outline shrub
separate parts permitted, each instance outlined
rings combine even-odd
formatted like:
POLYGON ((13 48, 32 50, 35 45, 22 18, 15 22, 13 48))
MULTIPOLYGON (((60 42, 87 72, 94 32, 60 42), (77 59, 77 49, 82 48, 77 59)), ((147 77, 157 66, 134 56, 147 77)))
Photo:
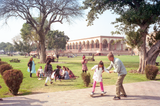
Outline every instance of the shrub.
POLYGON ((0 65, 5 64, 7 64, 7 62, 0 61, 0 65))
POLYGON ((153 65, 148 65, 145 67, 145 71, 147 79, 154 80, 156 77, 159 70, 157 66, 153 65))
POLYGON ((0 72, 3 77, 3 72, 7 70, 13 69, 13 67, 9 64, 2 64, 0 67, 0 72))
POLYGON ((90 73, 82 73, 81 75, 83 82, 86 87, 88 87, 91 81, 90 78, 91 77, 90 73))
POLYGON ((23 75, 21 71, 20 70, 12 69, 7 71, 6 70, 3 74, 3 77, 4 81, 8 87, 10 92, 14 95, 16 95, 17 94, 23 79, 23 75))

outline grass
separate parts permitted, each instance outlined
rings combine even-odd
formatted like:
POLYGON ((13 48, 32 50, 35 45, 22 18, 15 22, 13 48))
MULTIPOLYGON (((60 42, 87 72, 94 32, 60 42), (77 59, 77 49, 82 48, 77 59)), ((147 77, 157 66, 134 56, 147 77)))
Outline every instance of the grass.
MULTIPOLYGON (((14 69, 20 69, 23 73, 24 78, 19 91, 22 94, 20 95, 25 95, 33 93, 53 92, 59 91, 63 91, 76 89, 80 89, 85 88, 83 84, 83 82, 81 78, 81 57, 71 58, 64 57, 60 57, 59 61, 64 63, 60 63, 58 64, 56 63, 52 64, 54 70, 56 67, 56 65, 65 66, 70 68, 76 76, 78 76, 80 77, 75 80, 63 80, 61 83, 60 81, 54 82, 51 86, 48 81, 48 85, 50 86, 45 87, 44 85, 45 79, 41 80, 38 80, 35 73, 34 75, 33 73, 33 78, 31 78, 30 79, 29 74, 27 71, 27 64, 29 60, 29 56, 28 58, 26 58, 22 56, 16 56, 12 57, 6 56, 0 56, 0 59, 1 57, 2 61, 5 61, 12 65, 14 69), (11 63, 8 61, 12 59, 13 58, 17 58, 22 61, 19 63, 11 63)), ((122 60, 128 72, 129 71, 132 69, 134 69, 134 70, 138 68, 139 61, 139 57, 137 56, 114 56, 122 60)), ((144 74, 136 74, 128 73, 124 81, 124 83, 131 83, 135 82, 148 81, 145 76, 144 74)), ((103 73, 103 82, 105 86, 112 85, 114 85, 116 82, 117 78, 117 74, 115 73, 110 74, 106 73, 103 73)), ((87 65, 89 70, 101 60, 105 63, 105 67, 108 67, 110 63, 107 58, 106 56, 95 56, 95 62, 89 62, 87 65)), ((2 85, 2 89, 0 89, 0 97, 2 98, 6 97, 10 97, 13 95, 10 95, 9 91, 3 80, 1 74, 0 76, 0 85, 2 85)), ((39 60, 38 59, 34 59, 34 60, 36 64, 36 71, 41 65, 44 69, 45 64, 38 64, 39 60)), ((87 71, 90 72, 92 76, 93 75, 93 71, 89 71, 91 70, 87 71)), ((160 79, 160 75, 158 75, 156 79, 160 79)), ((157 61, 160 62, 160 57, 159 58, 158 56, 157 61)), ((98 83, 97 86, 99 86, 98 83)), ((160 70, 160 65, 159 68, 160 70)))

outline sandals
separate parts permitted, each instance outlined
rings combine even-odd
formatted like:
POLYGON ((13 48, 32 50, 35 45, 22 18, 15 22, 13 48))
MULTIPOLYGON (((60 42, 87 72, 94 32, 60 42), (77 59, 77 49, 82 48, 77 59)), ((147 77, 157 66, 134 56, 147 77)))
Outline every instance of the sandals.
POLYGON ((1 99, 0 97, 0 101, 3 101, 2 97, 1 99))

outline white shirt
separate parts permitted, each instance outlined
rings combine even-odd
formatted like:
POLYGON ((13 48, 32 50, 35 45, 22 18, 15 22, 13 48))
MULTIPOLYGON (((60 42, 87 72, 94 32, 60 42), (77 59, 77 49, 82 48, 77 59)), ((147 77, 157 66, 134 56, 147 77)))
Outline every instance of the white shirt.
POLYGON ((102 72, 105 71, 109 73, 109 72, 104 66, 104 70, 101 69, 103 68, 99 68, 98 70, 98 65, 95 65, 95 66, 91 68, 91 70, 95 69, 94 76, 93 74, 93 79, 97 82, 101 82, 102 80, 102 72))
POLYGON ((43 69, 38 69, 38 71, 41 75, 43 73, 43 69))

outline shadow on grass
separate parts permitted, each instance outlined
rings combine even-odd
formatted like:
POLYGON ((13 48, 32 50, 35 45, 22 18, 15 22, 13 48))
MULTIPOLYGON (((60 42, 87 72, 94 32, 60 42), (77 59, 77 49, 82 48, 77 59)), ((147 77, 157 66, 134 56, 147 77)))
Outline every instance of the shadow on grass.
POLYGON ((57 84, 55 85, 62 86, 74 86, 74 84, 57 84))
POLYGON ((24 97, 19 97, 19 99, 15 100, 17 99, 7 99, 9 100, 5 99, 7 100, 4 99, 4 101, 1 101, 1 104, 4 106, 8 106, 14 104, 12 105, 19 106, 29 106, 33 104, 34 103, 36 103, 36 105, 33 106, 41 106, 45 103, 49 101, 41 101, 37 99, 31 99, 24 97), (37 103, 38 103, 39 104, 37 104, 37 103))
POLYGON ((105 79, 112 79, 110 78, 102 78, 105 79))
POLYGON ((160 79, 155 79, 155 81, 160 81, 160 79))

